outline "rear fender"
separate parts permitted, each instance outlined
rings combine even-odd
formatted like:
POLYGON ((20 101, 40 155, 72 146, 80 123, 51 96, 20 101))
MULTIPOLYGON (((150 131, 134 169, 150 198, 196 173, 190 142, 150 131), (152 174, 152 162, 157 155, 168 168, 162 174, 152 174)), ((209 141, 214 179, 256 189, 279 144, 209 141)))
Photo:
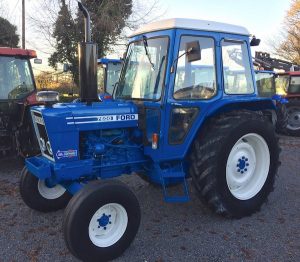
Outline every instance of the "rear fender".
MULTIPOLYGON (((201 130, 203 130, 210 119, 217 116, 227 112, 240 110, 259 111, 263 113, 268 112, 267 116, 270 116, 270 121, 275 122, 277 121, 272 118, 276 117, 276 107, 271 99, 257 99, 259 100, 247 101, 239 101, 232 103, 228 103, 223 105, 219 107, 215 107, 208 109, 204 118, 205 120, 201 123, 199 123, 197 129, 196 128, 198 135, 201 130)), ((197 133, 195 136, 194 134, 193 140, 189 143, 188 148, 188 149, 185 153, 185 157, 189 151, 192 144, 193 144, 192 141, 197 137, 197 133)))
POLYGON ((273 110, 275 113, 276 107, 272 100, 270 99, 260 99, 262 100, 248 101, 242 101, 226 104, 218 108, 213 108, 212 110, 208 110, 206 116, 206 120, 216 115, 227 112, 237 110, 243 110, 258 111, 273 110))

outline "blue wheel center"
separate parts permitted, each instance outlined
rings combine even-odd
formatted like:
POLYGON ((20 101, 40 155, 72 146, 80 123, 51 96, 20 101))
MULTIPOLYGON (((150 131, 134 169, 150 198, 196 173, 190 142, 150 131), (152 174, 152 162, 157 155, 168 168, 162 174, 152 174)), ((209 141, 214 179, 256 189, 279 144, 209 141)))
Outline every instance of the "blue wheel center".
POLYGON ((98 224, 99 222, 98 228, 103 227, 104 229, 105 231, 107 226, 109 224, 111 224, 111 223, 110 219, 111 215, 106 215, 104 212, 103 214, 98 220, 97 218, 98 224))
POLYGON ((242 174, 246 172, 247 172, 248 169, 247 169, 249 165, 249 161, 247 157, 243 156, 242 157, 238 159, 237 168, 237 172, 238 172, 242 174))

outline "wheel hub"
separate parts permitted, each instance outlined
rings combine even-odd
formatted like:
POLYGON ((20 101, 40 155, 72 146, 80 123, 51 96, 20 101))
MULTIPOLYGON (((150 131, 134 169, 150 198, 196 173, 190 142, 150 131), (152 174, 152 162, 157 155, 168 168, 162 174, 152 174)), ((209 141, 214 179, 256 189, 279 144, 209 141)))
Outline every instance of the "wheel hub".
POLYGON ((104 227, 102 228, 105 230, 107 229, 107 225, 110 224, 111 224, 110 217, 111 217, 110 213, 109 215, 106 215, 104 212, 103 215, 97 220, 99 223, 98 228, 104 227))
POLYGON ((107 247, 112 245, 116 243, 123 235, 126 229, 128 222, 128 218, 127 213, 124 207, 119 204, 115 203, 110 203, 101 207, 95 212, 90 221, 89 226, 89 237, 93 244, 99 247, 107 247))
POLYGON ((242 156, 242 157, 238 159, 237 168, 237 172, 240 172, 242 174, 248 171, 249 162, 248 158, 247 158, 244 156, 242 156))

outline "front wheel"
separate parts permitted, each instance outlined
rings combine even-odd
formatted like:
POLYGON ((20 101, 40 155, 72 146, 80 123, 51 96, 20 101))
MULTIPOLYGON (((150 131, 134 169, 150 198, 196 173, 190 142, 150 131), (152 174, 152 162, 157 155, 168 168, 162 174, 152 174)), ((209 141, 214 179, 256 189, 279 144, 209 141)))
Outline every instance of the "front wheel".
POLYGON ((71 194, 68 193, 65 188, 60 185, 57 185, 52 187, 48 187, 45 180, 41 180, 36 177, 30 173, 26 167, 24 167, 21 173, 20 189, 20 193, 22 198, 26 205, 35 210, 42 212, 47 212, 56 211, 65 207, 68 203, 71 198, 71 194))
POLYGON ((119 257, 129 246, 134 239, 139 227, 141 214, 140 207, 137 199, 131 190, 125 184, 115 181, 96 181, 87 185, 77 194, 72 199, 65 210, 63 226, 65 240, 68 247, 72 254, 81 260, 86 261, 108 261, 119 257))
POLYGON ((273 187, 279 161, 279 152, 278 141, 275 134, 273 125, 266 120, 262 115, 252 112, 242 111, 229 114, 225 114, 212 120, 205 131, 195 140, 191 156, 192 164, 190 170, 194 184, 199 193, 200 199, 216 212, 231 217, 239 218, 250 215, 259 210, 261 206, 266 200, 273 187))

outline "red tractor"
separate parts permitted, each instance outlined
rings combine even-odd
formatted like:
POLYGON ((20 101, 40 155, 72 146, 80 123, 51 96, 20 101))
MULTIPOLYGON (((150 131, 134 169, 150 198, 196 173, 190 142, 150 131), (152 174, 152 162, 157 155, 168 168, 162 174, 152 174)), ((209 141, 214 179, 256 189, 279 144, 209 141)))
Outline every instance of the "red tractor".
POLYGON ((300 66, 290 63, 290 62, 270 57, 269 53, 256 52, 254 59, 257 66, 262 67, 266 70, 272 70, 277 69, 286 71, 283 73, 277 73, 275 83, 276 81, 276 93, 280 95, 284 98, 288 99, 288 103, 286 104, 286 108, 288 116, 288 122, 284 131, 286 133, 290 135, 296 136, 300 136, 300 66))
POLYGON ((288 119, 288 123, 286 129, 288 134, 296 136, 300 136, 300 71, 296 71, 292 72, 279 73, 276 79, 276 86, 277 92, 287 98, 289 102, 286 106, 287 106, 288 119))
POLYGON ((15 48, 0 47, 0 158, 4 156, 19 155, 17 156, 25 157, 36 154, 39 149, 33 130, 29 107, 33 105, 40 104, 37 100, 36 95, 36 87, 31 66, 30 59, 36 58, 36 52, 32 50, 28 50, 15 48))

